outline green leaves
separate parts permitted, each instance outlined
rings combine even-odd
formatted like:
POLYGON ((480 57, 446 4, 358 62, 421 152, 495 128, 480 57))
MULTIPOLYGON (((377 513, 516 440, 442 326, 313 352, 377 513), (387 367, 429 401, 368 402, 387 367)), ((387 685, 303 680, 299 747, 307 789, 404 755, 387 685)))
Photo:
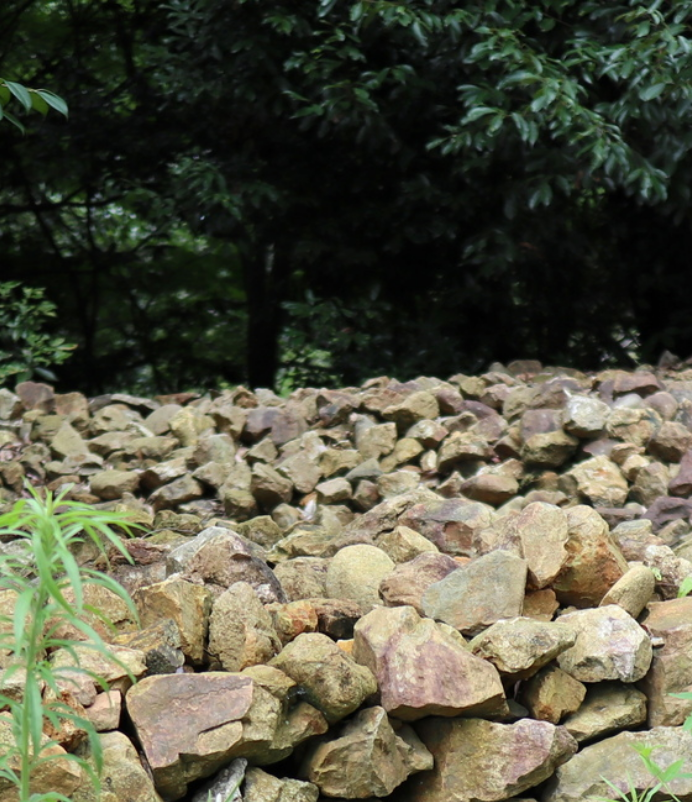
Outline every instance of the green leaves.
POLYGON ((53 381, 56 377, 49 368, 63 363, 69 357, 76 346, 65 342, 64 338, 52 336, 43 331, 49 320, 56 316, 55 305, 44 298, 44 290, 40 288, 24 287, 18 282, 0 282, 0 387, 12 377, 18 381, 26 380, 35 374, 53 381))
POLYGON ((35 111, 44 116, 48 113, 50 107, 67 117, 68 112, 68 106, 62 98, 48 90, 28 88, 19 83, 0 78, 0 120, 6 119, 23 132, 25 131, 24 125, 12 114, 5 109, 12 99, 21 105, 25 112, 35 111))
POLYGON ((135 607, 124 589, 108 577, 78 566, 71 551, 87 535, 95 545, 98 553, 104 557, 108 547, 114 546, 130 560, 129 554, 112 527, 117 527, 127 535, 135 528, 126 516, 98 510, 65 498, 66 491, 55 497, 47 490, 44 497, 27 484, 29 498, 19 500, 9 511, 0 516, 0 534, 24 544, 26 550, 0 554, 0 592, 15 594, 13 614, 0 615, 0 645, 9 652, 8 667, 0 674, 5 680, 18 671, 25 673, 24 692, 19 701, 0 691, 0 705, 9 710, 14 742, 0 758, 0 776, 17 786, 20 799, 47 802, 58 797, 51 793, 30 796, 29 782, 32 772, 43 763, 58 759, 75 761, 87 772, 98 792, 98 777, 88 761, 76 754, 53 753, 46 750, 56 743, 44 734, 44 724, 49 722, 57 731, 66 720, 87 732, 96 768, 101 764, 100 741, 93 726, 60 699, 59 681, 66 679, 66 670, 55 667, 46 659, 49 652, 62 646, 78 663, 70 670, 88 674, 105 688, 103 678, 80 667, 77 647, 90 649, 117 663, 93 627, 86 622, 85 613, 92 612, 107 620, 103 613, 84 603, 84 590, 87 584, 102 584, 122 598, 136 617, 135 607), (87 639, 82 641, 54 637, 54 631, 66 627, 77 630, 87 639), (54 700, 41 692, 44 685, 53 692, 54 700), (64 593, 69 589, 74 597, 68 602, 64 593))

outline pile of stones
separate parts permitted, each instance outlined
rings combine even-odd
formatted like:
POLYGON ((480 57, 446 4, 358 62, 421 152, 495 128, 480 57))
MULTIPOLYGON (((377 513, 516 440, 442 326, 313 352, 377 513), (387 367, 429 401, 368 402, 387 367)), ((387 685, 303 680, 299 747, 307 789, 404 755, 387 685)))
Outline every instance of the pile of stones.
MULTIPOLYGON (((692 369, 580 372, 521 361, 482 374, 405 382, 379 377, 355 389, 300 389, 287 398, 241 387, 205 395, 183 393, 150 399, 115 393, 90 399, 29 381, 0 391, 0 511, 26 494, 25 481, 101 508, 127 512, 142 529, 125 542, 130 563, 115 550, 106 564, 84 545, 79 560, 111 574, 134 597, 138 621, 117 596, 93 587, 88 601, 110 616, 114 631, 93 619, 118 662, 103 661, 87 649, 50 656, 57 669, 75 660, 107 678, 107 691, 83 673, 64 685, 63 698, 100 731, 104 754, 102 802, 227 799, 251 802, 315 802, 319 799, 391 799, 400 802, 497 802, 512 799, 570 802, 613 794, 605 781, 642 790, 651 779, 634 747, 653 747, 660 766, 683 759, 683 771, 692 771, 692 734, 682 726, 692 711, 692 677, 692 508, 692 369)), ((35 790, 60 792, 77 802, 97 799, 76 763, 57 760, 35 790)), ((68 728, 50 735, 67 751, 85 750, 84 733, 68 728)), ((679 777, 671 787, 682 801, 692 800, 692 778, 679 777)), ((12 596, 0 591, 0 612, 11 610, 12 596)), ((0 785, 0 801, 13 797, 0 785)))

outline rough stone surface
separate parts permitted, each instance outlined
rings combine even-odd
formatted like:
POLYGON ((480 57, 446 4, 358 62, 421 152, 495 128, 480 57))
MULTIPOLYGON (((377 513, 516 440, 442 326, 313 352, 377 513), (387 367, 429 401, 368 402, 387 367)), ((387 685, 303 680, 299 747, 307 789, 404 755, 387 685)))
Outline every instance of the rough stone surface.
POLYGON ((520 616, 522 610, 525 590, 527 570, 526 561, 508 552, 496 551, 475 559, 429 587, 423 597, 423 610, 427 616, 444 622, 467 634, 474 634, 501 619, 520 616))
POLYGON ((497 802, 516 796, 551 776, 557 767, 569 759, 577 749, 576 742, 563 727, 557 727, 549 723, 525 719, 511 725, 494 723, 480 719, 443 719, 432 717, 421 721, 416 727, 416 732, 436 760, 433 771, 412 777, 397 796, 403 802, 470 802, 474 800, 497 802))
POLYGON ((460 637, 428 619, 422 619, 411 606, 391 609, 378 608, 360 619, 354 630, 353 658, 359 663, 368 667, 377 679, 382 707, 390 714, 401 720, 412 721, 431 715, 447 716, 496 714, 505 710, 504 693, 498 672, 489 663, 474 656, 460 637))

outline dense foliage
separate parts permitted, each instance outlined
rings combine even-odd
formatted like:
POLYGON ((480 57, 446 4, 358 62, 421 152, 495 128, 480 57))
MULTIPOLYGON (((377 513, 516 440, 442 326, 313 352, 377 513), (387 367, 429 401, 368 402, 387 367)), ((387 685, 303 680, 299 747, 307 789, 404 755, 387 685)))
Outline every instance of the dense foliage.
POLYGON ((64 383, 93 392, 115 387, 162 391, 246 381, 253 385, 355 382, 381 372, 399 376, 477 370, 492 360, 531 357, 583 367, 656 359, 665 347, 687 357, 692 351, 692 325, 684 292, 692 202, 692 3, 493 0, 460 4, 445 0, 295 0, 269 3, 264 0, 101 0, 94 2, 7 0, 0 12, 0 73, 30 86, 51 86, 69 101, 70 119, 27 117, 27 135, 0 126, 0 143, 8 156, 0 167, 0 256, 11 278, 44 287, 59 307, 61 332, 80 347, 59 373, 64 383))

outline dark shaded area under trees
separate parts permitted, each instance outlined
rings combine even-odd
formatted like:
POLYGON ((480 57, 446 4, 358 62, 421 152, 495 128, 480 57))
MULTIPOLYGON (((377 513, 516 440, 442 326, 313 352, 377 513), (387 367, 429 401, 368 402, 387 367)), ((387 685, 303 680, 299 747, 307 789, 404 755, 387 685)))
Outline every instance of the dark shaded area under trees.
POLYGON ((400 378, 478 370, 491 361, 530 358, 583 368, 655 360, 664 348, 686 357, 692 353, 692 324, 686 287, 692 232, 692 2, 613 3, 555 0, 532 4, 510 0, 463 3, 435 1, 260 0, 5 0, 0 11, 0 76, 58 92, 70 105, 70 117, 26 118, 27 135, 0 124, 0 278, 43 288, 58 307, 55 329, 79 347, 59 371, 59 386, 94 394, 112 389, 163 392, 244 382, 254 386, 353 383, 384 373, 400 378))

